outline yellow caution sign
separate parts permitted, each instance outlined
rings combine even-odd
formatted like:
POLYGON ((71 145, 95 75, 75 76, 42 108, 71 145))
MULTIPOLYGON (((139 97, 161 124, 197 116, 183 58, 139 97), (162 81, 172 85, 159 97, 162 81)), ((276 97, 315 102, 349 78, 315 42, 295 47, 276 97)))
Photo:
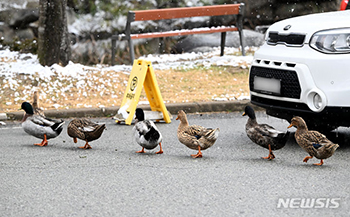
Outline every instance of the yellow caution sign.
POLYGON ((171 121, 169 114, 166 108, 161 95, 156 78, 153 68, 150 61, 143 60, 135 60, 131 71, 127 86, 121 106, 118 112, 127 115, 125 122, 126 124, 130 125, 133 119, 138 103, 141 93, 143 86, 150 105, 152 111, 158 111, 163 113, 163 118, 166 123, 170 123, 171 121))

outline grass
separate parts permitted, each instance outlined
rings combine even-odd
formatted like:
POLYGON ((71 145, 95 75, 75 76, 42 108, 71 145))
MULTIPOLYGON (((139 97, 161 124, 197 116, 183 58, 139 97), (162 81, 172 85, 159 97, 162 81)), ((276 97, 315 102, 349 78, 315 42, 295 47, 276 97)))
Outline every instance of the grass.
POLYGON ((239 97, 243 93, 248 93, 248 70, 244 70, 239 68, 229 67, 219 67, 213 66, 208 69, 204 67, 186 71, 174 71, 176 70, 169 71, 157 72, 158 79, 160 84, 162 95, 165 101, 176 102, 191 102, 210 101, 218 97, 235 98, 239 97))
MULTIPOLYGON (((44 80, 40 79, 38 75, 18 75, 10 79, 5 77, 0 77, 0 112, 6 112, 17 111, 23 101, 27 101, 32 102, 32 97, 35 90, 39 91, 40 106, 45 110, 50 109, 66 109, 75 108, 120 106, 128 80, 128 75, 121 72, 109 71, 102 73, 97 70, 95 71, 90 71, 82 78, 62 77, 52 76, 48 79, 44 80)), ((243 69, 239 67, 221 66, 212 66, 208 68, 204 67, 199 67, 189 70, 155 70, 159 86, 163 99, 167 103, 190 102, 203 102, 217 100, 233 100, 242 95, 248 95, 248 69, 243 69)), ((147 101, 144 90, 139 101, 147 101)))

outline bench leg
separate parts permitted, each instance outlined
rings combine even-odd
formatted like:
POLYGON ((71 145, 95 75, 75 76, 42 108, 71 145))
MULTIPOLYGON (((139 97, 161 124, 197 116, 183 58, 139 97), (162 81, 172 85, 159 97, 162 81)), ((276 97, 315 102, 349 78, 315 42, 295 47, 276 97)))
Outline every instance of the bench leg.
POLYGON ((226 37, 226 32, 222 32, 221 35, 221 49, 220 56, 223 56, 224 54, 225 45, 226 37))
POLYGON ((243 30, 241 30, 240 32, 239 30, 240 42, 242 50, 242 56, 245 56, 244 43, 244 41, 243 36, 244 38, 243 34, 243 30))
MULTIPOLYGON (((239 14, 237 18, 237 27, 239 32, 240 42, 241 47, 242 51, 242 56, 245 56, 244 43, 243 27, 243 14, 239 14)), ((242 8, 242 5, 241 6, 242 8)))
POLYGON ((131 39, 128 40, 129 46, 130 58, 131 64, 132 66, 135 58, 134 50, 134 46, 133 43, 131 39))
POLYGON ((111 65, 114 66, 115 64, 115 59, 116 45, 116 39, 114 38, 112 38, 111 43, 111 65))

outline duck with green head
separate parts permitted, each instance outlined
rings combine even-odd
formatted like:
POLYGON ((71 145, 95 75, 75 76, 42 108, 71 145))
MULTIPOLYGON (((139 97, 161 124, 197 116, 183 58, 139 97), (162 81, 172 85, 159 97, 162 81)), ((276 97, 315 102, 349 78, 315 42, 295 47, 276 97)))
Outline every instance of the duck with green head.
POLYGON ((26 133, 35 137, 38 138, 42 139, 42 142, 34 145, 43 146, 47 146, 48 142, 47 140, 53 138, 57 137, 62 132, 64 121, 62 120, 55 120, 51 119, 35 114, 33 108, 31 104, 27 102, 23 102, 21 106, 21 110, 22 109, 26 112, 22 120, 22 127, 26 133))

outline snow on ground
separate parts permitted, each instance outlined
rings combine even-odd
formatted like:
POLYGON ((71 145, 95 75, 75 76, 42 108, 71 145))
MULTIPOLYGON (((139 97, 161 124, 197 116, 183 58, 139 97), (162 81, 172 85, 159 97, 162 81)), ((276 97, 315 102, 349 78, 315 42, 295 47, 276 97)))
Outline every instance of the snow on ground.
MULTIPOLYGON (((87 66, 77 63, 70 62, 67 66, 63 67, 57 64, 52 65, 51 67, 40 65, 37 56, 32 54, 22 54, 18 52, 12 52, 8 50, 0 50, 0 76, 10 77, 16 74, 23 74, 28 75, 39 74, 40 78, 44 79, 53 75, 57 74, 58 77, 63 76, 70 76, 78 79, 80 76, 84 76, 87 72, 96 70, 101 71, 112 71, 130 73, 132 66, 130 65, 119 65, 111 66, 105 65, 87 66)), ((235 48, 225 48, 225 56, 219 56, 220 48, 213 48, 213 52, 201 53, 167 54, 157 55, 149 55, 139 58, 151 61, 152 65, 155 70, 180 69, 192 69, 199 66, 209 67, 213 65, 222 66, 232 66, 245 68, 249 67, 253 59, 253 56, 236 56, 235 53, 239 53, 239 50, 235 48)), ((251 49, 256 50, 256 47, 251 49)))
MULTIPOLYGON (((35 83, 40 83, 41 87, 47 89, 42 94, 42 98, 47 100, 42 103, 52 104, 56 108, 69 108, 69 106, 60 104, 60 99, 69 100, 72 96, 73 91, 78 89, 78 97, 76 95, 77 107, 91 107, 90 103, 81 101, 91 93, 101 98, 108 96, 106 100, 113 106, 117 104, 120 99, 123 95, 123 91, 115 91, 117 86, 124 88, 127 84, 127 76, 131 73, 132 65, 117 65, 113 66, 105 65, 86 66, 78 63, 71 62, 65 67, 55 64, 50 67, 40 65, 37 56, 32 54, 22 54, 18 52, 12 52, 8 50, 0 50, 0 76, 3 81, 0 91, 2 95, 9 89, 13 94, 6 96, 0 96, 0 98, 7 107, 18 105, 22 101, 26 101, 31 100, 32 93, 35 88, 35 83), (30 80, 28 84, 23 80, 18 80, 19 75, 30 80)), ((213 48, 211 52, 203 53, 168 54, 158 55, 149 55, 139 58, 151 61, 154 70, 185 69, 189 70, 198 67, 223 66, 231 66, 245 68, 249 67, 253 59, 253 56, 240 56, 239 50, 235 48, 226 48, 224 56, 220 57, 220 47, 213 48)), ((247 99, 247 93, 243 93, 241 97, 233 96, 213 96, 212 100, 216 101, 223 100, 247 99)), ((98 106, 104 106, 102 102, 95 105, 98 106)), ((258 48, 249 48, 250 50, 254 51, 258 48)))

